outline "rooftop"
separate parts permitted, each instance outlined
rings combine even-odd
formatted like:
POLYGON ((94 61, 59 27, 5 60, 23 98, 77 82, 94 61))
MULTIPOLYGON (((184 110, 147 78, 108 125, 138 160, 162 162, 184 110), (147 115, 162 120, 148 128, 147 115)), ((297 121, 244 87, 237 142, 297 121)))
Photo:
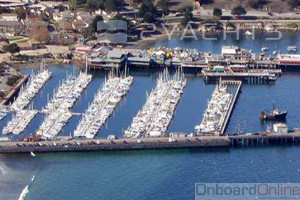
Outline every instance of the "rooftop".
POLYGON ((127 54, 125 52, 121 50, 114 49, 110 51, 109 51, 107 55, 107 57, 112 58, 120 58, 125 54, 127 54))

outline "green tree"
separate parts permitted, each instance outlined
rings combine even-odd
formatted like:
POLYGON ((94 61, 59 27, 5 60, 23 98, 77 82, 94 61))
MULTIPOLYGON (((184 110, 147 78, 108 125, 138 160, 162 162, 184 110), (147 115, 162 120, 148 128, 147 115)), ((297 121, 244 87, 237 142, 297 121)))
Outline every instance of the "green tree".
POLYGON ((91 36, 96 32, 97 32, 97 26, 98 22, 103 21, 103 20, 102 16, 97 15, 85 30, 83 34, 84 38, 87 38, 91 36))
POLYGON ((185 26, 193 19, 192 8, 190 7, 186 7, 184 10, 184 17, 181 22, 182 25, 185 26))
POLYGON ((158 6, 162 9, 163 12, 166 16, 169 12, 170 0, 159 0, 158 2, 158 6))
POLYGON ((117 15, 111 19, 114 20, 118 20, 125 21, 127 24, 127 30, 129 30, 133 28, 133 25, 130 20, 129 20, 123 16, 121 15, 117 15))
POLYGON ((4 91, 0 91, 0 99, 3 99, 6 95, 4 91))
POLYGON ((143 2, 143 0, 130 0, 131 2, 131 3, 135 4, 139 4, 143 2))
POLYGON ((71 9, 78 9, 76 8, 80 5, 82 5, 86 3, 86 0, 69 0, 69 4, 71 5, 71 9))
POLYGON ((249 0, 248 3, 248 5, 254 9, 260 9, 269 2, 266 0, 249 0))
POLYGON ((90 11, 94 11, 100 9, 110 12, 115 11, 119 11, 122 6, 123 6, 124 2, 124 0, 87 0, 87 3, 86 8, 90 11))
POLYGON ((219 8, 214 8, 213 11, 213 15, 216 17, 221 17, 222 15, 222 10, 219 8))
POLYGON ((14 76, 11 76, 7 79, 6 84, 10 86, 12 86, 17 82, 19 78, 17 76, 13 75, 14 76))
POLYGON ((26 10, 23 8, 17 8, 15 11, 17 15, 18 20, 25 20, 26 18, 26 10))
POLYGON ((40 15, 40 19, 43 21, 47 22, 50 21, 50 16, 49 16, 44 12, 43 11, 40 15))
POLYGON ((89 11, 94 11, 99 9, 103 9, 105 8, 104 4, 104 0, 88 0, 87 3, 87 5, 86 6, 89 11))
POLYGON ((200 4, 201 5, 207 5, 215 3, 214 2, 214 0, 197 0, 200 4))
POLYGON ((288 0, 287 2, 288 6, 292 9, 296 8, 300 6, 300 0, 288 0))
POLYGON ((76 9, 77 7, 77 0, 69 0, 69 3, 72 9, 76 9))
POLYGON ((138 14, 140 17, 144 18, 144 15, 148 12, 152 13, 155 16, 157 12, 157 10, 152 1, 150 1, 144 0, 142 4, 139 9, 138 14))
POLYGON ((7 52, 11 53, 11 54, 19 52, 20 50, 19 46, 17 44, 13 43, 14 44, 11 44, 7 46, 4 47, 4 50, 7 52))
POLYGON ((61 12, 65 11, 66 7, 62 4, 59 4, 58 6, 58 10, 61 12))
POLYGON ((146 12, 143 17, 143 21, 147 23, 151 23, 155 22, 155 15, 154 17, 153 13, 149 12, 146 12))
POLYGON ((234 7, 232 10, 231 14, 237 16, 245 15, 247 12, 245 8, 243 6, 239 5, 239 6, 234 7))

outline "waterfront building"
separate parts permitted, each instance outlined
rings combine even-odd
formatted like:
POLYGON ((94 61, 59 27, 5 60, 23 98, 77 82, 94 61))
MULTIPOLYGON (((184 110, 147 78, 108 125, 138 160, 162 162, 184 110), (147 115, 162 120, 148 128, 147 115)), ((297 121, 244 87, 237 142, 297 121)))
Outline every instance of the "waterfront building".
POLYGON ((288 128, 286 124, 282 123, 277 123, 273 125, 273 129, 275 133, 284 134, 288 133, 288 128))

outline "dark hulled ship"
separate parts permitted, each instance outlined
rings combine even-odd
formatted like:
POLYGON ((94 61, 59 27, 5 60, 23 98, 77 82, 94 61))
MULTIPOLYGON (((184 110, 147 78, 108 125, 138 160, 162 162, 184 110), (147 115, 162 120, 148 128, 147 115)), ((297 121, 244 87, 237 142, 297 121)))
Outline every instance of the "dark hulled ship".
POLYGON ((285 120, 288 113, 288 111, 282 111, 275 107, 275 104, 273 107, 273 110, 268 113, 267 113, 263 111, 260 116, 261 120, 281 120, 279 121, 285 120))

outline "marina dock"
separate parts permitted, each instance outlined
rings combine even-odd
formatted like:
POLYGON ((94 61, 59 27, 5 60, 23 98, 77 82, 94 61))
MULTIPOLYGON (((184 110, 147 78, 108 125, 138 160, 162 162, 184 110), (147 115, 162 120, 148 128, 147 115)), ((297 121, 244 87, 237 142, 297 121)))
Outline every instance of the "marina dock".
POLYGON ((131 125, 124 133, 125 137, 131 138, 148 137, 158 137, 165 136, 169 125, 170 124, 177 105, 183 92, 186 82, 184 75, 181 71, 177 71, 172 79, 170 78, 167 69, 158 77, 156 88, 150 93, 144 106, 133 119, 131 125))
POLYGON ((87 74, 82 72, 76 77, 69 77, 69 79, 65 80, 53 97, 48 103, 43 111, 46 113, 46 117, 40 126, 37 132, 38 135, 41 135, 47 138, 52 138, 58 134, 66 124, 72 116, 72 114, 69 109, 73 106, 83 91, 85 89, 92 79, 92 75, 87 74))
POLYGON ((142 138, 138 139, 128 138, 115 139, 111 140, 107 139, 86 139, 82 140, 78 139, 66 139, 46 141, 31 142, 15 141, 4 141, 0 142, 0 154, 23 153, 42 153, 65 152, 75 152, 98 151, 110 151, 133 150, 150 150, 173 149, 192 149, 215 148, 223 148, 240 147, 255 146, 278 145, 300 144, 300 131, 286 134, 269 134, 265 136, 259 135, 254 135, 248 136, 244 135, 230 136, 201 136, 185 137, 171 138, 167 137, 153 138, 142 138))
POLYGON ((215 89, 209 102, 201 123, 195 127, 195 129, 198 135, 219 135, 219 136, 224 134, 230 117, 237 99, 240 92, 241 87, 242 83, 241 81, 225 81, 219 80, 219 82, 215 89), (229 86, 235 86, 236 90, 233 94, 230 90, 229 86))
POLYGON ((225 132, 229 121, 233 111, 234 107, 236 104, 236 102, 241 91, 242 83, 241 81, 222 81, 223 84, 230 85, 234 85, 236 88, 236 90, 232 101, 226 114, 225 113, 225 117, 221 127, 221 134, 222 136, 225 132))
POLYGON ((74 132, 74 136, 90 138, 94 138, 100 129, 105 123, 108 118, 110 117, 114 110, 121 100, 123 96, 127 94, 133 82, 133 77, 124 75, 120 77, 116 76, 111 72, 108 77, 103 86, 97 93, 93 101, 89 107, 86 111, 74 132))

